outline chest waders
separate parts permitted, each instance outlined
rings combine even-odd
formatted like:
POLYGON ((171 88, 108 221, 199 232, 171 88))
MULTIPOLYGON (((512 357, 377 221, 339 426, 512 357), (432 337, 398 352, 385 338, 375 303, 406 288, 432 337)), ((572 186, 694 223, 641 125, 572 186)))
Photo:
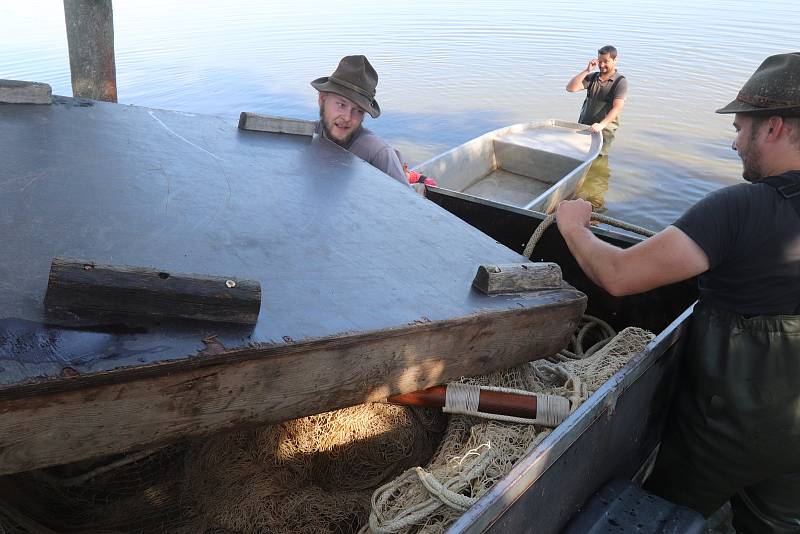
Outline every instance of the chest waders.
MULTIPOLYGON (((599 73, 592 77, 587 88, 587 95, 583 103, 578 122, 582 124, 592 125, 603 120, 612 108, 617 86, 624 77, 623 75, 619 75, 612 84, 605 98, 600 98, 599 73)), ((616 120, 603 129, 603 145, 600 152, 601 155, 607 155, 608 149, 614 137, 615 132, 618 127, 616 120)))
MULTIPOLYGON (((800 315, 781 315, 748 317, 716 308, 700 302, 695 307, 676 396, 662 442, 662 448, 647 487, 667 499, 694 508, 708 517, 730 498, 736 529, 741 532, 766 533, 800 532, 800 315)), ((785 177, 764 180, 791 203, 800 217, 800 183, 785 177)))

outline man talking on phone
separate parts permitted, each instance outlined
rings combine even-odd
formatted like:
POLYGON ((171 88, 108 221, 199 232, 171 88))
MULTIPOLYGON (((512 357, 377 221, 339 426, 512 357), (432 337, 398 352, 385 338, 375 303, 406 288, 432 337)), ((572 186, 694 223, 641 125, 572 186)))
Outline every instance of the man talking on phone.
POLYGON ((623 75, 616 70, 617 50, 614 46, 606 45, 599 49, 597 58, 589 61, 587 67, 571 79, 566 87, 567 92, 587 91, 578 122, 589 126, 593 132, 603 132, 603 145, 599 156, 606 156, 613 140, 615 132, 619 125, 619 115, 623 108, 628 89, 627 81, 623 75))

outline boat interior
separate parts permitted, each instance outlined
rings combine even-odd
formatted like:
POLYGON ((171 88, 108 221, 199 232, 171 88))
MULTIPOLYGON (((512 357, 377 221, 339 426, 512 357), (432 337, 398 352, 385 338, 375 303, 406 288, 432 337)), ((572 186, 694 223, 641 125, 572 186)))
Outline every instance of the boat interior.
POLYGON ((485 134, 420 165, 415 170, 436 180, 439 188, 515 207, 548 212, 559 201, 570 196, 578 186, 592 160, 596 157, 602 141, 599 134, 591 134, 584 125, 554 120, 538 123, 518 124, 485 134))

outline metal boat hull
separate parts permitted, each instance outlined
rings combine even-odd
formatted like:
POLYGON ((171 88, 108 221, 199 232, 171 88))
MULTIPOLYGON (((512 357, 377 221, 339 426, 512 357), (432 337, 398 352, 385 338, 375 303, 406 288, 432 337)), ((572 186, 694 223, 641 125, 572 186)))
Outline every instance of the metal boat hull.
POLYGON ((516 124, 487 133, 418 165, 414 170, 435 179, 438 185, 427 189, 435 191, 457 192, 471 199, 491 201, 506 206, 544 212, 551 212, 560 201, 574 196, 593 161, 599 153, 602 142, 601 134, 590 132, 585 125, 551 119, 543 122, 516 124))

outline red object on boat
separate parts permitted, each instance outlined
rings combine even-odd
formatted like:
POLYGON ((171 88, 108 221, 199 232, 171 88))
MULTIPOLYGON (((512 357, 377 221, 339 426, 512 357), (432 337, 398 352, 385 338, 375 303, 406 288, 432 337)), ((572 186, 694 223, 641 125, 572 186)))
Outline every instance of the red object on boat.
POLYGON ((435 179, 422 174, 415 171, 409 171, 407 165, 404 165, 404 169, 406 173, 408 180, 410 184, 420 183, 425 185, 436 186, 438 185, 435 179))

